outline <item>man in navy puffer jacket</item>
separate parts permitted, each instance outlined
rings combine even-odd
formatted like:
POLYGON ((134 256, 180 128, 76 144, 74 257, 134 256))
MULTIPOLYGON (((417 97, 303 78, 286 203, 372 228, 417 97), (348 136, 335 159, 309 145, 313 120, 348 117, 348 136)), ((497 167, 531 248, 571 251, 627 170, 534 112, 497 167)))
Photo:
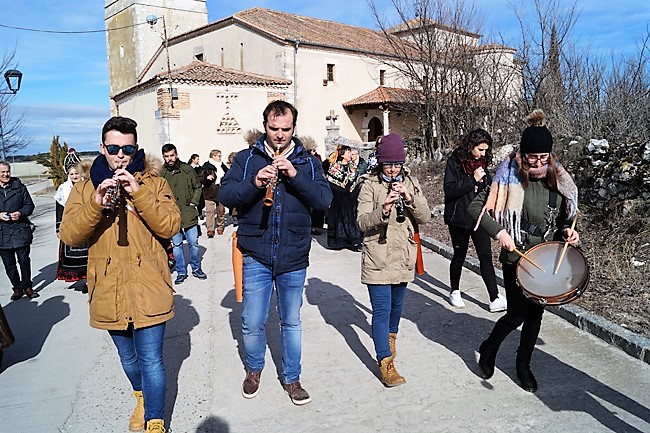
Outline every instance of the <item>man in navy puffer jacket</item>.
POLYGON ((227 207, 237 208, 239 213, 238 244, 243 253, 243 297, 242 330, 246 355, 245 361, 247 373, 242 386, 242 394, 246 399, 257 396, 266 350, 265 324, 273 289, 277 290, 277 307, 281 328, 282 380, 284 389, 294 404, 301 405, 311 402, 310 396, 300 385, 301 362, 301 332, 300 311, 311 242, 311 209, 322 210, 330 205, 332 194, 319 161, 305 150, 301 142, 293 136, 297 118, 297 110, 289 103, 275 100, 267 106, 263 113, 265 132, 251 148, 239 152, 222 182, 218 200, 227 207))

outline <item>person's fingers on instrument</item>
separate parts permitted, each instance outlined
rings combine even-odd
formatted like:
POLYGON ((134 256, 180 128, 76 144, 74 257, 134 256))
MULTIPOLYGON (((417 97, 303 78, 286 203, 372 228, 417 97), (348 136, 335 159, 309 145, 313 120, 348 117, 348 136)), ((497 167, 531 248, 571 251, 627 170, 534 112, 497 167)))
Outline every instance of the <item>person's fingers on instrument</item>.
POLYGON ((496 238, 499 242, 502 248, 507 250, 508 251, 512 252, 515 248, 515 244, 512 238, 508 232, 504 229, 503 229, 497 234, 496 238))
POLYGON ((565 230, 565 239, 570 245, 575 246, 579 243, 579 235, 577 231, 569 228, 568 228, 566 229, 565 230))

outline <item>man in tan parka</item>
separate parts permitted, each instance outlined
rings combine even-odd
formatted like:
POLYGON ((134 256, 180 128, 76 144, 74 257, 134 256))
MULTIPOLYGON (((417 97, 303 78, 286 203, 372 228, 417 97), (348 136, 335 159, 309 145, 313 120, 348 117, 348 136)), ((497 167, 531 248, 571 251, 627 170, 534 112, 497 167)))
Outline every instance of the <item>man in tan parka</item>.
POLYGON ((60 227, 60 240, 66 244, 76 246, 88 243, 88 278, 90 321, 92 327, 108 330, 117 348, 122 366, 133 388, 137 403, 129 424, 130 430, 135 431, 147 428, 146 432, 164 432, 165 371, 163 361, 163 338, 166 321, 174 316, 172 284, 164 242, 180 230, 180 213, 169 185, 159 174, 162 162, 146 158, 143 149, 138 149, 136 122, 126 117, 113 117, 106 122, 102 131, 101 155, 96 158, 86 179, 75 184, 67 202, 60 227))

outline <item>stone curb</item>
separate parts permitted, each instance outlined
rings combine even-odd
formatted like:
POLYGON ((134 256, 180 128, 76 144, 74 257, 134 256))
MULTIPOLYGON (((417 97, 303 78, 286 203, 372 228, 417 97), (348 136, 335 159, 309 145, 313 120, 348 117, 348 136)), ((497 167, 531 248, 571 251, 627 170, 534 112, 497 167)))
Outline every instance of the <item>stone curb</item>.
MULTIPOLYGON (((558 306, 549 306, 547 309, 577 327, 624 351, 628 354, 650 365, 650 338, 643 337, 605 319, 574 305, 567 304, 558 306)), ((420 237, 423 246, 449 259, 453 258, 453 248, 430 237, 420 237)), ((463 266, 480 275, 480 267, 478 259, 468 256, 463 266)), ((495 269, 498 284, 503 286, 503 278, 501 269, 495 269)))

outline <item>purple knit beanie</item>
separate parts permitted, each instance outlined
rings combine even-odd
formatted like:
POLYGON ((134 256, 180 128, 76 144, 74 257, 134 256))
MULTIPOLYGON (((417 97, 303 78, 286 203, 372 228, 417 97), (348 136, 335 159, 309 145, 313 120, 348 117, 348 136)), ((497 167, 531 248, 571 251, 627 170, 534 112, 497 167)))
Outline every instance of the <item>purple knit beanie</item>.
POLYGON ((382 137, 377 152, 377 163, 380 164, 386 163, 405 162, 406 155, 405 154, 404 144, 400 136, 396 133, 392 133, 382 137))

